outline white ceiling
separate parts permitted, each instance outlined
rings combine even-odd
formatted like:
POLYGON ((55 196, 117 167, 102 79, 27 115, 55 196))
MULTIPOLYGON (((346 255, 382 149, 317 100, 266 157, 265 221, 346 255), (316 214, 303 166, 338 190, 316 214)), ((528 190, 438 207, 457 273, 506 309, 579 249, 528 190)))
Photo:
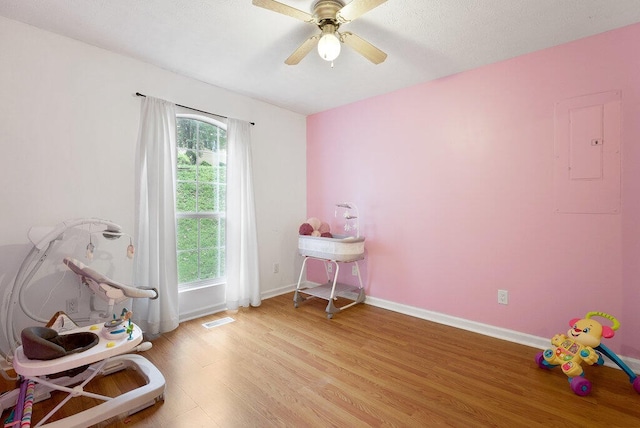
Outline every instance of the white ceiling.
MULTIPOLYGON (((284 60, 306 39, 319 31, 316 26, 252 5, 251 0, 0 0, 0 15, 147 62, 178 73, 306 115, 322 111, 363 99, 631 24, 640 21, 640 0, 390 0, 340 28, 358 35, 388 53, 385 63, 374 65, 345 45, 333 68, 313 51, 296 66, 285 65, 284 60)), ((288 5, 309 12, 315 0, 279 0, 288 5)))

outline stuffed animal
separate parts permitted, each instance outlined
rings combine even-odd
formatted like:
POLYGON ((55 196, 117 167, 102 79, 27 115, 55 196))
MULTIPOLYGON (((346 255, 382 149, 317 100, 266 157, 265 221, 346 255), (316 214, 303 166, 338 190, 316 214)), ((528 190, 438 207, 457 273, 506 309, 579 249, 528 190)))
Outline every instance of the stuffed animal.
POLYGON ((319 230, 320 227, 322 223, 318 218, 312 217, 305 222, 309 224, 313 227, 313 230, 319 230))
POLYGON ((319 227, 318 230, 321 234, 328 233, 330 232, 330 227, 328 223, 324 222, 322 222, 319 227))
POLYGON ((566 334, 558 334, 553 337, 551 341, 553 348, 546 349, 543 353, 543 358, 547 365, 552 367, 559 365, 564 373, 570 378, 583 375, 582 362, 592 365, 602 361, 601 356, 593 349, 599 346, 602 338, 610 338, 614 336, 614 331, 619 327, 619 323, 615 318, 607 316, 608 319, 612 319, 614 323, 612 327, 604 326, 590 317, 595 316, 607 315, 599 312, 590 312, 582 319, 576 318, 571 320, 569 323, 571 327, 566 334))
POLYGON ((300 226, 299 230, 299 234, 302 235, 311 235, 313 231, 313 227, 308 223, 304 223, 300 226))
POLYGON ((299 231, 299 235, 306 235, 316 237, 327 237, 331 238, 330 227, 328 223, 320 221, 318 218, 312 217, 300 226, 299 231))

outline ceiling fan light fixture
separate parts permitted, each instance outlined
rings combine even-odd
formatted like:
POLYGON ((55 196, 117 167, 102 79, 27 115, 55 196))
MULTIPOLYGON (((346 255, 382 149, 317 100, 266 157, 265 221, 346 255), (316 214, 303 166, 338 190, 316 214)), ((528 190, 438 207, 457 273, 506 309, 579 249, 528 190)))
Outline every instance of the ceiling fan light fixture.
POLYGON ((318 43, 318 53, 322 59, 328 61, 332 61, 336 59, 339 55, 341 50, 341 43, 338 37, 333 33, 327 32, 323 34, 318 43))
POLYGON ((342 42, 373 63, 379 64, 385 61, 387 54, 360 37, 350 32, 337 32, 342 25, 347 24, 373 9, 387 2, 387 0, 340 0, 314 0, 309 13, 287 5, 276 0, 251 0, 254 5, 285 15, 292 17, 316 26, 321 30, 321 34, 316 34, 305 40, 285 61, 286 65, 296 65, 317 46, 319 56, 333 65, 333 61, 340 55, 342 42))

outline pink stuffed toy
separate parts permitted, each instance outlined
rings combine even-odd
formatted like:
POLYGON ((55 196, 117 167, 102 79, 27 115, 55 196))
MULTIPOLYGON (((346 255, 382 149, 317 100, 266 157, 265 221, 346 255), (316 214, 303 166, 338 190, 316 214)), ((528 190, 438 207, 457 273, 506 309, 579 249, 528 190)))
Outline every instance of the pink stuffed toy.
POLYGON ((316 237, 327 237, 331 238, 333 237, 330 231, 330 227, 328 223, 320 221, 317 217, 311 217, 304 223, 300 226, 299 231, 299 235, 304 235, 316 237))
POLYGON ((304 223, 300 226, 299 230, 299 234, 302 235, 310 235, 312 234, 314 230, 312 226, 308 223, 304 223))

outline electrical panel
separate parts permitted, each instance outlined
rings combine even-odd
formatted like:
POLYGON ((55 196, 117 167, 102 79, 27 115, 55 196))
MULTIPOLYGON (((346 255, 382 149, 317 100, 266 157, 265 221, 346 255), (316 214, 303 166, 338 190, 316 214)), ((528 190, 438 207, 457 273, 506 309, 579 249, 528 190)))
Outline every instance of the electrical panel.
POLYGON ((555 195, 555 211, 565 213, 619 213, 621 193, 621 132, 621 98, 618 90, 573 98, 557 103, 555 107, 554 185, 555 195))

